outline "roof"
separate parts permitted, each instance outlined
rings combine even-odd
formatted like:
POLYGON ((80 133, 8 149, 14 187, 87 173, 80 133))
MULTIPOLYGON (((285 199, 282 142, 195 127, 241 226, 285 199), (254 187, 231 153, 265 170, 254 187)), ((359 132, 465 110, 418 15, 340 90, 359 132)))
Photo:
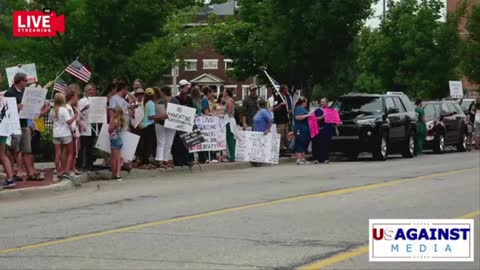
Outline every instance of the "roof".
POLYGON ((190 83, 224 83, 224 80, 223 80, 218 77, 208 73, 205 73, 201 75, 191 80, 190 79, 190 83))

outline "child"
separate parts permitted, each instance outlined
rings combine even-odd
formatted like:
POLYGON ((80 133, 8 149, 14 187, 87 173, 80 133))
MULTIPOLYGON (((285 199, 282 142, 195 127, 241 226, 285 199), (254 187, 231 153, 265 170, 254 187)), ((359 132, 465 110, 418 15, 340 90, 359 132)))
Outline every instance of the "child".
MULTIPOLYGON (((72 142, 74 146, 74 153, 72 157, 72 161, 69 170, 73 173, 73 177, 77 176, 80 174, 76 168, 76 159, 78 155, 79 145, 79 139, 80 135, 79 124, 81 116, 79 113, 79 117, 70 125, 71 129, 72 137, 72 142)), ((70 116, 72 117, 78 109, 78 96, 76 90, 69 90, 66 94, 66 103, 67 101, 66 107, 70 116)))
POLYGON ((50 117, 53 121, 53 142, 55 146, 55 166, 57 174, 60 179, 71 179, 69 174, 71 168, 74 154, 74 145, 72 142, 72 135, 70 125, 75 121, 79 114, 75 113, 71 117, 66 106, 65 96, 60 93, 56 93, 54 99, 54 107, 50 114, 50 117))
POLYGON ((108 130, 110 135, 111 149, 111 165, 113 177, 111 177, 115 180, 121 181, 122 179, 120 175, 121 173, 122 162, 121 155, 121 151, 123 144, 120 134, 121 130, 126 127, 126 123, 124 117, 124 113, 121 107, 115 107, 113 110, 112 118, 111 118, 108 130))

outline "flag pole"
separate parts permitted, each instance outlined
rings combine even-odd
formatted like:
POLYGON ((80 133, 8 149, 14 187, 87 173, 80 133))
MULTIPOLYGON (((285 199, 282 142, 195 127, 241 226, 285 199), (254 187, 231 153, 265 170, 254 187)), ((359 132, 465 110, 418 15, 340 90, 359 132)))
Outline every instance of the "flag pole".
POLYGON ((270 75, 268 73, 265 66, 261 68, 262 70, 270 81, 278 95, 280 96, 283 102, 285 102, 286 101, 282 95, 280 94, 279 89, 275 83, 274 82, 270 75))

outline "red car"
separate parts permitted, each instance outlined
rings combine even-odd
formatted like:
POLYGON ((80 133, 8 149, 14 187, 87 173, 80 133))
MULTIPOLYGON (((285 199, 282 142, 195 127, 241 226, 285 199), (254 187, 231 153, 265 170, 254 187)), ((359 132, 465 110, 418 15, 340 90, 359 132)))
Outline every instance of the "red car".
POLYGON ((467 150, 467 124, 466 117, 461 106, 457 103, 450 101, 429 101, 424 103, 425 116, 427 123, 427 134, 425 148, 428 149, 432 149, 436 153, 443 153, 446 146, 456 146, 458 151, 463 152, 467 150))

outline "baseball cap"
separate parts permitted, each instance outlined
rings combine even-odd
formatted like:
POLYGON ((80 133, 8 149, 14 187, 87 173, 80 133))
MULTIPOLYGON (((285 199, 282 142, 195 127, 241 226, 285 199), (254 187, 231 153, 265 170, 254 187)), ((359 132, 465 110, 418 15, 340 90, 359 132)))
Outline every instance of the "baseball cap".
POLYGON ((181 86, 190 85, 190 84, 187 80, 183 79, 181 81, 180 79, 179 85, 181 86))
POLYGON ((145 95, 152 96, 154 96, 154 89, 152 88, 147 88, 145 91, 145 95))
POLYGON ((135 90, 134 94, 143 94, 146 92, 141 88, 139 88, 135 90))

